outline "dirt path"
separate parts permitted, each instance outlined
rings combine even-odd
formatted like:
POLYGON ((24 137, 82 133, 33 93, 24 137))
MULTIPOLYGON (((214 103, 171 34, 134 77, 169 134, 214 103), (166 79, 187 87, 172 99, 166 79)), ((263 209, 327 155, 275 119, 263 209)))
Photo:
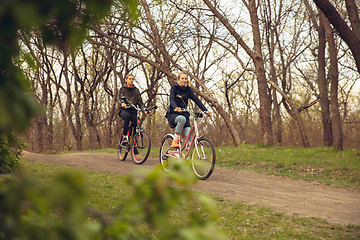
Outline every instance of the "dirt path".
MULTIPOLYGON (((239 201, 273 208, 277 211, 290 214, 295 213, 311 217, 317 217, 326 219, 329 223, 360 225, 360 191, 349 189, 343 189, 335 188, 317 183, 308 182, 300 180, 292 180, 274 176, 264 175, 252 172, 242 171, 238 171, 216 167, 210 178, 204 181, 199 181, 194 187, 195 190, 219 195, 226 199, 239 201)), ((119 161, 116 154, 96 153, 82 153, 55 155, 33 154, 35 153, 24 152, 23 157, 28 159, 39 160, 58 165, 65 165, 72 167, 83 168, 96 171, 102 171, 111 173, 126 174, 132 169, 136 167, 149 167, 158 165, 158 159, 149 159, 141 166, 135 165, 132 161, 130 156, 126 161, 119 161)))

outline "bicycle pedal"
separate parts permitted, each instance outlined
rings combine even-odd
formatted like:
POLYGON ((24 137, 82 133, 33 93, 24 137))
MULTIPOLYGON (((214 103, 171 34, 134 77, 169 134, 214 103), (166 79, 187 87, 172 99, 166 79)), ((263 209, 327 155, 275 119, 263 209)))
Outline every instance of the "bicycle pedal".
POLYGON ((118 149, 126 148, 128 146, 124 145, 120 144, 119 146, 118 144, 118 149))

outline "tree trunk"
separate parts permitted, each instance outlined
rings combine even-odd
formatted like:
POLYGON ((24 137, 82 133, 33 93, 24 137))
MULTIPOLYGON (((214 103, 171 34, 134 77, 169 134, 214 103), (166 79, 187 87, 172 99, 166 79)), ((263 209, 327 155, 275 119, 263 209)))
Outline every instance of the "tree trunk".
POLYGON ((358 11, 358 7, 355 2, 354 0, 345 0, 346 4, 347 11, 349 16, 349 18, 351 25, 353 31, 358 40, 360 41, 360 21, 358 11))
POLYGON ((44 151, 43 139, 45 135, 44 132, 44 128, 46 120, 46 116, 44 115, 39 117, 35 120, 36 124, 36 140, 34 144, 34 148, 35 152, 40 153, 44 151))
MULTIPOLYGON (((281 146, 282 142, 282 121, 280 113, 280 108, 278 102, 276 89, 272 86, 271 91, 273 107, 273 112, 275 139, 275 143, 279 146, 281 146)), ((269 51, 270 71, 270 77, 273 83, 274 82, 277 86, 278 84, 276 72, 274 60, 275 42, 275 26, 273 29, 272 25, 273 26, 272 22, 268 22, 267 37, 267 43, 269 51)), ((268 10, 271 11, 271 9, 268 10)), ((271 19, 270 16, 269 19, 271 19)), ((284 70, 284 65, 283 68, 284 70)))
POLYGON ((322 118, 323 128, 323 144, 328 147, 332 145, 332 130, 331 123, 329 102, 328 95, 328 85, 327 80, 325 76, 325 46, 326 42, 325 35, 324 23, 323 19, 324 15, 320 14, 320 23, 318 31, 319 35, 318 58, 318 82, 320 102, 322 118))
POLYGON ((51 111, 49 115, 49 123, 47 123, 47 130, 46 134, 47 134, 46 142, 47 146, 47 150, 51 150, 51 151, 55 150, 54 147, 54 136, 53 138, 54 133, 53 128, 54 128, 53 123, 54 118, 52 108, 51 111))
POLYGON ((274 117, 275 135, 275 140, 277 145, 280 146, 282 145, 282 121, 280 113, 280 109, 279 104, 277 98, 276 89, 272 88, 272 95, 274 110, 274 117))
POLYGON ((261 41, 261 37, 257 13, 256 0, 250 0, 248 7, 250 14, 252 25, 254 44, 255 55, 253 59, 255 67, 255 72, 257 77, 258 83, 258 91, 260 102, 260 117, 262 126, 263 138, 263 143, 266 145, 273 145, 273 138, 271 118, 271 100, 267 83, 266 78, 264 64, 262 56, 261 41))
POLYGON ((77 151, 82 151, 83 149, 83 128, 80 115, 81 111, 80 112, 81 95, 79 90, 77 88, 76 93, 76 99, 74 104, 75 122, 75 127, 73 123, 71 123, 71 124, 73 131, 74 136, 76 143, 76 147, 77 151))
POLYGON ((338 149, 343 150, 343 133, 341 120, 338 101, 338 74, 339 76, 337 61, 337 51, 333 33, 332 29, 328 20, 324 16, 324 23, 326 35, 328 41, 330 58, 330 68, 328 77, 330 81, 331 86, 330 91, 330 96, 331 116, 332 120, 333 140, 333 146, 338 149))
MULTIPOLYGON (((78 88, 77 82, 75 80, 73 88, 75 92, 75 98, 73 101, 72 94, 72 89, 69 78, 68 74, 65 74, 65 78, 67 89, 66 88, 67 101, 66 99, 65 113, 67 117, 68 123, 70 127, 71 131, 74 136, 76 144, 76 150, 79 151, 83 151, 82 134, 82 127, 80 117, 80 104, 81 100, 80 91, 78 88), (75 124, 74 126, 72 111, 75 115, 75 124), (73 111, 71 110, 71 106, 73 103, 73 111)), ((72 142, 68 141, 67 140, 68 144, 67 146, 69 151, 71 148, 71 143, 72 142)), ((72 61, 73 67, 75 70, 75 60, 73 56, 72 61)), ((68 66, 66 62, 66 72, 68 72, 68 66)))

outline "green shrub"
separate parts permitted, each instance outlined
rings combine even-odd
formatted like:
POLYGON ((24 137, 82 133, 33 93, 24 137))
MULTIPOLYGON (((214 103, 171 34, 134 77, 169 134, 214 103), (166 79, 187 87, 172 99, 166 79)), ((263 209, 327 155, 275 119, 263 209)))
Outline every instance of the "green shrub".
POLYGON ((20 157, 23 149, 23 145, 20 141, 15 135, 15 134, 11 132, 9 133, 0 135, 0 173, 10 173, 18 169, 20 165, 19 161, 19 157, 20 157))

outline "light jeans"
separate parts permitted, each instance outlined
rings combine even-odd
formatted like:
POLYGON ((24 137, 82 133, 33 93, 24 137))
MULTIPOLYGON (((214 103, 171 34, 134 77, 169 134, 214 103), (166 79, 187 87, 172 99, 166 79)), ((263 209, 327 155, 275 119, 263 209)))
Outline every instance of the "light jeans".
POLYGON ((175 133, 179 135, 180 135, 183 130, 184 132, 185 139, 186 139, 189 133, 191 128, 189 127, 184 128, 184 126, 186 122, 186 117, 182 116, 183 115, 179 115, 175 118, 174 123, 176 124, 175 133))

